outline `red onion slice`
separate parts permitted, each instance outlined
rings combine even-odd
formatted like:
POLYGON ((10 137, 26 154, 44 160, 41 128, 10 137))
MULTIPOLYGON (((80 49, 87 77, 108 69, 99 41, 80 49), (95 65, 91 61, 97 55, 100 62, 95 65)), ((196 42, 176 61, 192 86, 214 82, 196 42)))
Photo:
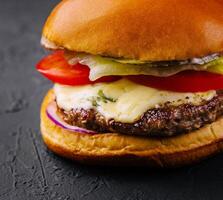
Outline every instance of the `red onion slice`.
POLYGON ((95 133, 97 132, 86 129, 75 126, 70 125, 63 121, 57 114, 57 109, 56 102, 53 102, 49 104, 46 110, 46 113, 49 119, 53 122, 58 126, 69 131, 81 133, 86 134, 97 134, 95 133))

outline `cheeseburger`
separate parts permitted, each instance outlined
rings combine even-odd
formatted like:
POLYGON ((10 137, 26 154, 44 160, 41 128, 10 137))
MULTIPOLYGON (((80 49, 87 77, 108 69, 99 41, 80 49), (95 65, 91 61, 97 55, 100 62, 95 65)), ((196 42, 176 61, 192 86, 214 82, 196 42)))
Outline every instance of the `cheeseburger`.
POLYGON ((41 111, 41 130, 44 141, 49 149, 62 156, 85 163, 104 165, 120 165, 168 167, 173 167, 193 163, 221 151, 223 147, 223 14, 223 0, 217 0, 107 0, 63 0, 57 5, 48 18, 44 27, 41 43, 45 48, 51 50, 51 54, 42 59, 37 65, 37 70, 47 78, 55 83, 53 88, 47 94, 43 101, 41 111))

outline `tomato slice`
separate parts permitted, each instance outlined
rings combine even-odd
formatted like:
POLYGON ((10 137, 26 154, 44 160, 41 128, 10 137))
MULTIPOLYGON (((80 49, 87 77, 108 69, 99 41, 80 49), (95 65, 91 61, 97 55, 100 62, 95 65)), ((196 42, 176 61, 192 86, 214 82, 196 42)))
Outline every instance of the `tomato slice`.
POLYGON ((166 90, 180 92, 204 92, 210 90, 218 90, 223 89, 223 75, 216 74, 208 72, 200 71, 184 71, 169 77, 157 77, 145 75, 129 76, 127 78, 132 81, 143 85, 163 90, 166 90))
POLYGON ((66 85, 82 85, 95 83, 102 82, 111 82, 120 79, 120 77, 116 76, 109 76, 103 77, 95 81, 91 81, 89 78, 89 74, 90 70, 88 66, 84 65, 78 63, 74 65, 70 65, 67 61, 64 56, 64 51, 60 50, 62 51, 56 51, 52 54, 47 56, 40 61, 37 65, 36 67, 38 71, 50 80, 54 82, 66 85))
MULTIPOLYGON (((139 84, 159 89, 180 92, 202 92, 210 90, 218 90, 223 89, 223 75, 208 72, 196 71, 185 71, 169 77, 158 77, 146 75, 137 75, 125 76, 130 80, 139 84)), ((90 70, 88 66, 84 65, 78 63, 74 65, 70 65, 67 61, 64 56, 64 51, 57 51, 52 54, 42 59, 37 65, 37 70, 50 80, 57 83, 68 85, 82 85, 95 83, 102 82, 113 82, 123 77, 118 76, 109 76, 103 77, 95 81, 91 81, 89 78, 89 74, 90 70)))

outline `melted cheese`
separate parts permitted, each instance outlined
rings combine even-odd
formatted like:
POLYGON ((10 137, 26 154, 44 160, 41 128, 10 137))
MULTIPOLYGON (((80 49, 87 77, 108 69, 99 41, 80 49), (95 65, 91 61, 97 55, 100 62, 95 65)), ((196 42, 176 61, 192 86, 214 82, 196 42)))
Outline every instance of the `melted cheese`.
POLYGON ((159 90, 134 83, 126 79, 122 79, 112 83, 100 83, 92 85, 78 86, 68 86, 56 84, 54 87, 54 91, 56 96, 57 103, 59 107, 67 111, 78 108, 89 109, 93 108, 103 115, 107 119, 113 119, 120 122, 127 123, 131 123, 138 120, 142 115, 144 113, 149 109, 161 106, 168 102, 172 105, 176 106, 181 104, 190 103, 196 105, 200 104, 204 100, 210 100, 216 95, 216 91, 210 91, 203 93, 179 93, 159 90), (101 92, 107 100, 100 96, 101 92))

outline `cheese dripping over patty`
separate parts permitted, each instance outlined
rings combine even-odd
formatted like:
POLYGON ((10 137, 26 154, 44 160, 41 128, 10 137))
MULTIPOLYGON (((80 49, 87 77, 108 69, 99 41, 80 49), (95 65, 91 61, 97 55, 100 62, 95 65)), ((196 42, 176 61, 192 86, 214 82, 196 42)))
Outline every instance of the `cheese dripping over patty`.
POLYGON ((110 83, 99 83, 90 85, 78 86, 70 86, 55 84, 54 89, 55 94, 57 103, 58 106, 66 111, 69 111, 73 109, 94 109, 101 114, 107 119, 105 120, 113 119, 118 122, 127 123, 132 123, 140 119, 140 118, 147 110, 159 107, 161 107, 165 104, 176 106, 183 104, 189 104, 198 105, 205 101, 211 100, 216 94, 216 91, 212 90, 213 91, 194 93, 182 93, 159 90, 138 84, 137 84, 124 78, 123 79, 110 83))

